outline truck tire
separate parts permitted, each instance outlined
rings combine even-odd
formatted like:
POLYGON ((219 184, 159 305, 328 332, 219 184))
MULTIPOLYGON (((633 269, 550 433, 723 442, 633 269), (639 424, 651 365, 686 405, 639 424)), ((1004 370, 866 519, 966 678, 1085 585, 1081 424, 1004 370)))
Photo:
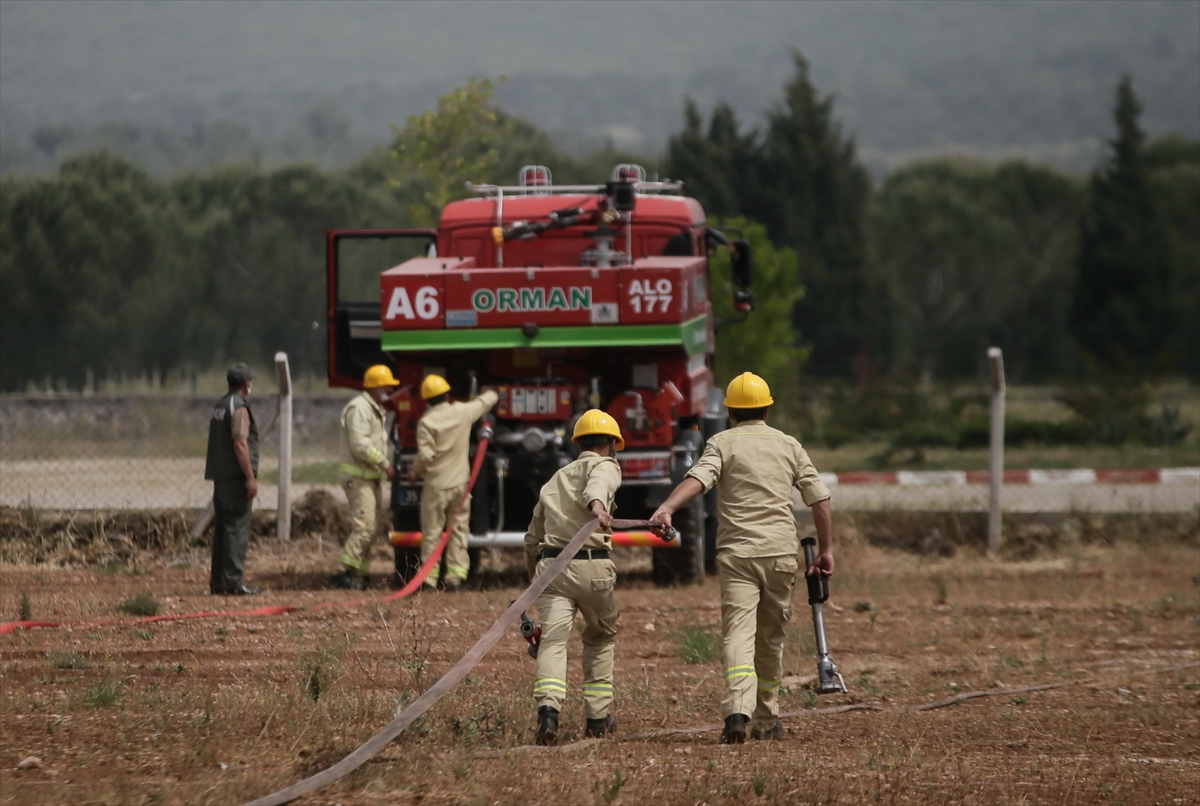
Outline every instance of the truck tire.
POLYGON ((672 549, 654 549, 652 562, 654 584, 659 587, 694 584, 702 584, 705 579, 705 516, 702 499, 698 496, 676 512, 672 519, 673 524, 680 534, 680 547, 672 549))

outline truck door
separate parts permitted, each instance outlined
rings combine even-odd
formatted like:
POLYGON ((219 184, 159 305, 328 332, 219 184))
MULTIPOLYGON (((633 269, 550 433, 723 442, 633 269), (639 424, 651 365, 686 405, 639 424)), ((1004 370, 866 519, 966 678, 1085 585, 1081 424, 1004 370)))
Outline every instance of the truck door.
POLYGON ((414 257, 429 256, 436 243, 437 232, 433 229, 380 229, 376 230, 327 230, 327 289, 328 383, 334 387, 361 388, 363 373, 372 364, 392 364, 380 348, 381 336, 380 273, 414 257))

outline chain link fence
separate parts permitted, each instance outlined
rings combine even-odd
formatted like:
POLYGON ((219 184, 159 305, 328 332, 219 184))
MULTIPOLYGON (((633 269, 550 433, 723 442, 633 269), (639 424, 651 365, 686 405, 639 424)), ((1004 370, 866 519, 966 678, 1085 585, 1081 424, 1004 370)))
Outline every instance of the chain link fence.
MULTIPOLYGON (((220 394, 206 395, 0 395, 0 505, 51 510, 203 510, 211 498, 211 484, 202 477, 210 411, 220 394)), ((1139 474, 1113 475, 1083 471, 1045 471, 1006 478, 1002 501, 1006 512, 1200 512, 1200 469, 1191 468, 1139 474)), ((829 474, 836 508, 842 511, 941 511, 982 512, 988 510, 988 487, 984 474, 951 472, 901 473, 889 474, 829 474)), ((316 486, 336 492, 340 412, 350 393, 329 392, 294 397, 292 501, 316 486)), ((251 398, 261 440, 260 489, 255 508, 274 509, 278 503, 278 397, 268 393, 251 398)))
MULTIPOLYGON (((203 479, 209 421, 219 393, 209 396, 158 395, 0 396, 0 505, 51 510, 107 510, 204 509, 212 497, 212 483, 203 479)), ((339 444, 338 417, 350 393, 295 396, 293 406, 293 501, 315 486, 336 487, 339 444)), ((260 434, 260 486, 255 508, 275 509, 278 499, 278 399, 275 394, 253 395, 251 403, 260 434)))

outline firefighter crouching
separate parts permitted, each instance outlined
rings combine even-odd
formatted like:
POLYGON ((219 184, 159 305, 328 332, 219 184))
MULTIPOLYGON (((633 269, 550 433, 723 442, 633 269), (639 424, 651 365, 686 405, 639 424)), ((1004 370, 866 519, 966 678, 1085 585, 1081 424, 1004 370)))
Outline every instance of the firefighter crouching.
POLYGON ((717 485, 718 499, 717 567, 720 580, 725 688, 721 709, 725 722, 721 743, 744 743, 749 722, 753 739, 769 739, 783 736, 777 697, 782 678, 784 626, 792 615, 794 586, 799 563, 796 525, 792 509, 791 488, 797 488, 812 512, 820 550, 807 574, 833 575, 831 496, 801 444, 790 436, 765 424, 773 398, 764 379, 746 372, 729 383, 725 403, 735 427, 712 436, 698 462, 654 514, 650 521, 670 525, 670 516, 693 497, 717 485))
POLYGON ((599 518, 599 528, 587 540, 574 558, 536 600, 542 633, 536 663, 534 699, 538 707, 537 745, 553 745, 557 742, 559 713, 566 695, 567 644, 577 611, 583 615, 583 692, 587 737, 601 737, 615 729, 616 721, 610 710, 613 700, 613 666, 618 612, 614 592, 617 571, 610 557, 612 512, 616 492, 621 483, 621 469, 613 454, 625 446, 616 422, 607 413, 595 409, 584 412, 574 428, 573 441, 583 450, 577 459, 557 472, 542 488, 524 543, 530 580, 544 571, 546 565, 592 518, 599 518))
POLYGON ((364 374, 363 391, 345 406, 341 415, 341 433, 342 455, 340 466, 341 485, 346 495, 351 515, 351 532, 344 545, 339 560, 342 569, 330 579, 332 585, 342 588, 359 590, 367 588, 370 545, 380 526, 388 522, 382 479, 394 479, 394 469, 388 458, 388 441, 383 403, 398 384, 387 365, 373 365, 364 374))
MULTIPOLYGON (((468 535, 471 496, 463 498, 469 479, 469 442, 473 423, 489 411, 499 400, 498 392, 485 388, 477 399, 467 402, 449 402, 450 385, 442 376, 430 375, 423 380, 420 392, 428 407, 417 425, 418 452, 410 476, 411 482, 424 474, 424 485, 421 497, 421 556, 423 564, 432 555, 450 521, 458 516, 444 553, 446 571, 445 588, 457 591, 466 580, 469 572, 468 535), (457 510, 462 501, 462 511, 457 510)), ((433 567, 425 580, 424 589, 435 589, 441 574, 441 567, 433 567)))

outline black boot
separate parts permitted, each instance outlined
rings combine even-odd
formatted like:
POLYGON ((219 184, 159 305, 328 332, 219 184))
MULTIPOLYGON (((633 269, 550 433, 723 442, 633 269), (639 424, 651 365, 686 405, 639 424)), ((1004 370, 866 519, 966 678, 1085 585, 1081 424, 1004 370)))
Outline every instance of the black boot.
POLYGON ((609 733, 615 732, 617 722, 614 715, 609 714, 604 717, 596 719, 587 719, 585 733, 586 737, 591 738, 599 738, 604 736, 609 733))
POLYGON ((364 586, 358 578, 347 571, 343 571, 330 578, 330 583, 333 587, 348 590, 363 590, 364 586))
POLYGON ((781 738, 785 735, 785 731, 780 720, 776 720, 775 724, 770 729, 762 730, 755 728, 751 728, 751 738, 758 740, 771 740, 781 738))
POLYGON ((733 714, 725 718, 725 724, 720 741, 721 744, 744 744, 746 737, 747 727, 750 722, 750 717, 743 714, 733 714))
POLYGON ((535 741, 538 746, 552 746, 557 743, 559 716, 559 711, 549 706, 540 706, 538 710, 538 726, 535 741))

